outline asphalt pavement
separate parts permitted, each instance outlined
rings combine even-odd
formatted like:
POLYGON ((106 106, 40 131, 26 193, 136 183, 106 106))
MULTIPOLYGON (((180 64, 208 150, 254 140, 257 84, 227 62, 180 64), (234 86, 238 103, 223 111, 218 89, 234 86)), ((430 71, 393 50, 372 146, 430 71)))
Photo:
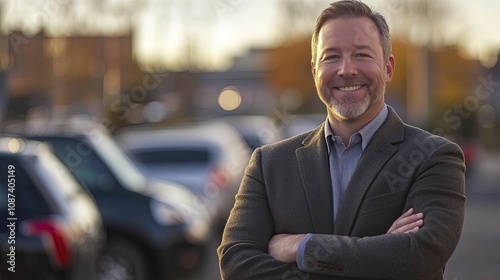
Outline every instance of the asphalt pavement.
POLYGON ((445 272, 445 280, 500 280, 500 152, 482 150, 479 154, 476 163, 467 173, 467 200, 465 221, 461 239, 454 253, 448 263, 445 272))

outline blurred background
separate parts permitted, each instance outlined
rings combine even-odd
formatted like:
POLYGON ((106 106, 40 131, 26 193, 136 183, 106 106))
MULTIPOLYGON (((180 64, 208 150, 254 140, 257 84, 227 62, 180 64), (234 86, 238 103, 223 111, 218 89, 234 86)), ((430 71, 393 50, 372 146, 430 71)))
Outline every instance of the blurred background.
MULTIPOLYGON (((310 67, 310 39, 318 13, 332 0, 255 0, 251 1, 231 0, 0 0, 0 123, 6 128, 21 121, 43 120, 47 121, 64 120, 72 116, 85 116, 104 127, 127 154, 134 154, 141 167, 159 161, 141 153, 132 136, 148 130, 168 130, 181 127, 186 123, 197 125, 215 121, 229 124, 249 146, 238 150, 247 159, 253 148, 316 127, 325 119, 325 109, 317 97, 310 67)), ((405 121, 457 142, 463 148, 467 165, 467 214, 461 242, 447 266, 446 279, 500 279, 500 123, 500 35, 496 30, 500 23, 500 2, 492 0, 474 2, 463 0, 366 0, 365 2, 386 16, 391 29, 396 66, 394 78, 387 89, 386 100, 405 121)), ((183 279, 219 279, 215 250, 221 235, 216 230, 203 261, 190 276, 179 276, 183 279)), ((225 166, 245 167, 233 157, 225 166)), ((190 182, 171 177, 166 179, 190 186, 190 182)), ((229 170, 216 178, 227 179, 229 170)), ((193 156, 193 160, 200 162, 200 156, 193 156)))

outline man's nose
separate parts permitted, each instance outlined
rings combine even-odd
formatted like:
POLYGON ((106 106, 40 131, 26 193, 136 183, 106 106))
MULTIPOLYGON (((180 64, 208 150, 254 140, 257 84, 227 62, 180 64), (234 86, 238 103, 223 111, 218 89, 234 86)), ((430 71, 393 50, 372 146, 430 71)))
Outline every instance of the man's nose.
POLYGON ((356 66, 354 62, 351 58, 347 57, 348 58, 343 58, 338 70, 338 75, 344 77, 349 77, 357 75, 357 70, 356 66))

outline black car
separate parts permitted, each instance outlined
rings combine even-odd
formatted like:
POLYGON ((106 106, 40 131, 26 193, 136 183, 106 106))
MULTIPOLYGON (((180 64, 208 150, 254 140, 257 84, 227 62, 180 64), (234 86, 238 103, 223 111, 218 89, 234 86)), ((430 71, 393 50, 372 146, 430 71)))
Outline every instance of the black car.
POLYGON ((0 141, 0 218, 3 224, 0 228, 0 245, 1 279, 95 279, 96 262, 104 243, 105 237, 101 218, 94 201, 75 179, 67 169, 54 155, 48 145, 16 138, 2 137, 0 141))
POLYGON ((26 137, 49 143, 57 156, 69 169, 82 185, 86 186, 94 198, 100 211, 107 234, 107 244, 104 255, 99 262, 100 275, 97 279, 164 279, 177 270, 186 272, 198 265, 211 234, 211 221, 205 207, 197 196, 182 186, 168 182, 151 180, 144 175, 119 147, 105 128, 96 123, 83 120, 70 120, 59 124, 49 123, 45 125, 44 132, 35 134, 24 131, 26 137))

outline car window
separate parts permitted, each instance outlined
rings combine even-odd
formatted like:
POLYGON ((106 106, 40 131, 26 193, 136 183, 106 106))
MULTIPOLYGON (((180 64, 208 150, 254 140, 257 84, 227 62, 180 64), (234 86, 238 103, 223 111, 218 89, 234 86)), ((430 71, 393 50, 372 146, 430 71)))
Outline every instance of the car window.
POLYGON ((107 133, 96 131, 90 134, 99 135, 99 137, 91 138, 95 151, 112 172, 120 183, 127 188, 136 191, 140 191, 144 189, 147 184, 147 179, 133 162, 107 133))
POLYGON ((137 151, 133 152, 137 159, 143 163, 148 164, 208 164, 211 160, 211 156, 210 152, 206 149, 200 148, 177 148, 175 149, 147 150, 137 151))
POLYGON ((37 159, 39 164, 34 164, 35 171, 38 171, 39 177, 44 181, 46 185, 52 186, 51 191, 55 191, 57 196, 68 200, 74 197, 77 193, 81 191, 81 186, 77 182, 73 176, 60 160, 55 156, 52 153, 46 146, 40 146, 37 151, 38 155, 37 159))
POLYGON ((80 183, 89 188, 92 193, 112 190, 113 185, 113 176, 87 143, 77 139, 72 139, 58 138, 49 140, 52 145, 57 157, 63 161, 80 183))
MULTIPOLYGON (((0 216, 4 222, 8 214, 8 194, 14 195, 15 201, 15 210, 13 213, 18 220, 28 219, 37 216, 54 214, 47 200, 40 191, 34 184, 34 182, 28 172, 24 169, 24 165, 21 164, 15 156, 0 156, 0 171, 7 175, 8 166, 11 165, 15 167, 14 178, 11 182, 10 186, 15 188, 10 188, 13 191, 9 191, 8 179, 0 181, 0 216)), ((7 228, 1 227, 1 233, 7 228)))

